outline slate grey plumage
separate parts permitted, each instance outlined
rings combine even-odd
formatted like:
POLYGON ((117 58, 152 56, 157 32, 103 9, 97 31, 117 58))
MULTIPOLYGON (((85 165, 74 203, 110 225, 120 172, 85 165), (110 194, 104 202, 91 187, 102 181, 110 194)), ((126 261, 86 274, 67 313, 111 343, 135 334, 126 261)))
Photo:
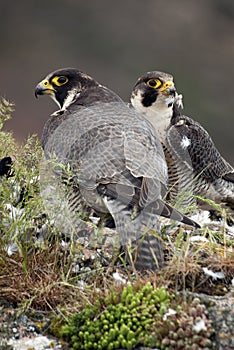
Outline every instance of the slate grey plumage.
MULTIPOLYGON (((218 203, 224 203, 229 209, 234 210, 234 169, 221 155, 215 146, 207 131, 196 121, 182 114, 179 109, 181 101, 181 95, 178 95, 171 75, 162 72, 152 71, 139 78, 134 87, 131 98, 132 106, 144 116, 151 121, 158 133, 163 146, 168 166, 170 194, 167 197, 175 201, 178 195, 182 194, 182 205, 187 206, 193 201, 193 195, 200 196, 210 199, 218 203), (158 87, 149 86, 149 81, 159 81, 158 87), (145 101, 153 101, 150 103, 145 103, 145 101)), ((210 209, 209 205, 203 201, 198 200, 199 205, 205 209, 210 209)))
MULTIPOLYGON (((136 269, 156 269, 163 265, 163 252, 161 240, 154 235, 148 229, 158 229, 157 216, 162 215, 194 226, 198 225, 169 206, 161 200, 161 195, 165 190, 167 179, 167 168, 161 144, 154 130, 149 122, 133 110, 129 109, 125 104, 115 93, 103 86, 87 75, 75 69, 68 68, 50 73, 36 88, 36 95, 49 94, 59 105, 61 109, 50 116, 45 125, 42 136, 42 144, 46 157, 56 156, 56 162, 70 167, 70 174, 67 185, 71 192, 73 199, 70 203, 72 211, 80 212, 84 209, 91 208, 100 214, 110 213, 115 221, 116 229, 120 237, 120 244, 125 247, 130 241, 133 248, 133 258, 136 269)), ((64 174, 60 173, 62 183, 64 179, 64 174)), ((79 224, 79 216, 76 220, 79 224)), ((128 256, 129 262, 132 257, 128 256)))

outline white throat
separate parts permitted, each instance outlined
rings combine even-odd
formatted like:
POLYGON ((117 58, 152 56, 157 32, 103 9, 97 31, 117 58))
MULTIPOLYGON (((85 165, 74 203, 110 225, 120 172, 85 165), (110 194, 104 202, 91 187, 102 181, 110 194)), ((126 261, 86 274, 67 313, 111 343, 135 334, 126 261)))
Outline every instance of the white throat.
MULTIPOLYGON (((73 89, 69 91, 67 96, 64 101, 62 108, 61 108, 53 113, 52 115, 55 116, 60 114, 64 112, 77 98, 80 94, 81 93, 76 90, 77 89, 73 89)), ((61 107, 57 100, 56 99, 54 93, 51 97, 59 106, 60 107, 61 107)))
POLYGON ((151 106, 145 107, 142 103, 142 98, 141 94, 137 93, 139 94, 135 95, 131 98, 131 102, 136 111, 142 115, 148 120, 149 120, 159 134, 161 140, 165 138, 166 130, 170 124, 170 121, 173 114, 173 109, 174 97, 172 96, 168 96, 168 98, 161 100, 159 99, 154 102, 151 106))
POLYGON ((67 96, 66 99, 65 99, 62 107, 61 110, 64 111, 75 101, 80 94, 81 93, 76 90, 77 89, 73 89, 69 91, 67 96))

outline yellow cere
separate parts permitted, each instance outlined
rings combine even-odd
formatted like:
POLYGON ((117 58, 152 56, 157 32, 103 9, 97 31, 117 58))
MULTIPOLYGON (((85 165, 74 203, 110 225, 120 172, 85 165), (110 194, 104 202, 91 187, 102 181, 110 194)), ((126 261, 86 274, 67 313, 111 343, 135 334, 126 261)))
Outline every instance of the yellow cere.
POLYGON ((42 81, 41 84, 42 85, 47 88, 49 85, 50 85, 48 80, 46 79, 42 81))
POLYGON ((160 90, 160 92, 162 92, 168 89, 169 88, 174 87, 174 85, 173 81, 169 81, 165 82, 160 90))
POLYGON ((49 94, 49 95, 54 91, 55 91, 53 87, 50 82, 46 79, 42 80, 44 81, 41 81, 40 85, 44 87, 42 88, 45 88, 44 92, 45 94, 49 94))

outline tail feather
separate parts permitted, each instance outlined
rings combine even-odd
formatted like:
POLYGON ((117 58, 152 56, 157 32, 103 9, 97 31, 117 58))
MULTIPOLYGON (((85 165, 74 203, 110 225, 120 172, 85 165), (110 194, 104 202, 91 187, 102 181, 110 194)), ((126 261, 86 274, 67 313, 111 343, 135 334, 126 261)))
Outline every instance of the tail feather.
POLYGON ((163 267, 164 263, 164 257, 161 239, 152 234, 147 233, 136 241, 131 243, 131 255, 128 249, 129 248, 125 247, 125 251, 127 259, 130 263, 132 263, 136 270, 140 271, 145 270, 150 270, 154 271, 159 269, 163 267))
POLYGON ((229 172, 231 173, 228 173, 222 176, 223 179, 229 182, 230 182, 234 183, 234 172, 229 172))
POLYGON ((181 222, 193 227, 198 228, 200 228, 200 225, 193 220, 189 218, 185 215, 180 212, 163 201, 159 199, 157 201, 158 208, 157 209, 157 214, 167 218, 181 222))

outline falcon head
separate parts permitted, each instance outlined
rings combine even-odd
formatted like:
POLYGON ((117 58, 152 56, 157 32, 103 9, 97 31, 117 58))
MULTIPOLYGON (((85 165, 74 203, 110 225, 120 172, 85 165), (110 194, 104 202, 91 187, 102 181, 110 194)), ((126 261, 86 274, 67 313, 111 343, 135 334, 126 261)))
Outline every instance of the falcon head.
POLYGON ((47 75, 42 81, 37 84, 35 91, 35 96, 47 94, 58 104, 61 109, 65 109, 79 97, 80 93, 94 86, 98 86, 98 83, 92 78, 86 74, 76 69, 72 68, 67 68, 63 69, 57 70, 47 75))
POLYGON ((173 76, 169 74, 162 72, 156 71, 152 71, 147 73, 138 79, 133 89, 131 97, 131 103, 134 108, 139 112, 144 115, 149 119, 154 119, 158 117, 163 118, 171 117, 173 113, 173 106, 175 103, 179 104, 178 99, 179 98, 173 80, 173 76))

